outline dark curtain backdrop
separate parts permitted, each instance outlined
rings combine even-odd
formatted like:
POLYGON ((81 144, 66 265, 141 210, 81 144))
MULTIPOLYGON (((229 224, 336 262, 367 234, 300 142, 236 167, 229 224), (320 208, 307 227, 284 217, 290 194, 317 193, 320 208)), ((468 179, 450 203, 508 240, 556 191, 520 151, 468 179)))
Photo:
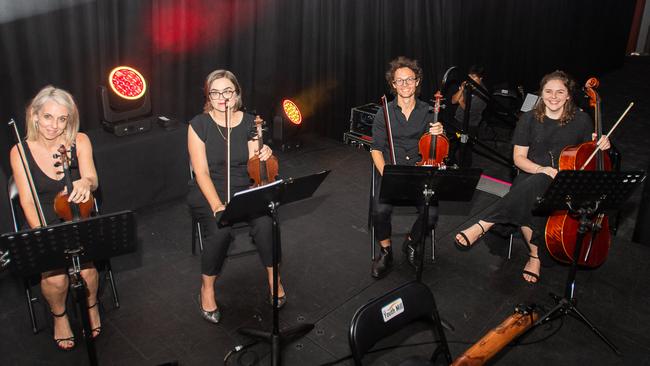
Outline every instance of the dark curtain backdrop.
MULTIPOLYGON (((473 63, 483 64, 487 72, 487 81, 492 84, 504 82, 534 90, 542 74, 562 68, 581 80, 588 76, 598 76, 622 65, 635 0, 499 0, 483 1, 461 0, 175 0, 47 0, 0 0, 0 122, 4 125, 13 116, 22 128, 25 105, 42 86, 52 84, 70 91, 79 103, 83 130, 99 128, 99 119, 96 89, 105 79, 111 68, 119 64, 128 64, 142 71, 149 82, 154 112, 186 121, 201 110, 203 104, 202 85, 204 77, 215 68, 226 68, 236 72, 242 85, 244 104, 270 121, 282 97, 295 98, 306 116, 305 129, 338 140, 348 128, 350 108, 378 100, 387 90, 383 76, 388 61, 401 54, 420 60, 425 72, 422 88, 423 100, 431 97, 447 68, 456 64, 463 70, 473 63)), ((13 139, 4 127, 0 136, 3 174, 8 175, 7 151, 13 139)))

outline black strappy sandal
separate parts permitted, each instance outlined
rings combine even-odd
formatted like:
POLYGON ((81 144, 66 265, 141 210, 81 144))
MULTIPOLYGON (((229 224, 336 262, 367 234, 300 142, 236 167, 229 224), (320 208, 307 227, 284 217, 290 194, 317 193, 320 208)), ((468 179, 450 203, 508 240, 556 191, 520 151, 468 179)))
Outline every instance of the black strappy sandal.
POLYGON ((475 241, 471 242, 465 234, 461 231, 456 234, 459 235, 464 239, 466 244, 462 244, 457 238, 454 238, 454 242, 456 246, 457 249, 464 251, 471 249, 475 242, 479 240, 485 233, 486 232, 484 228, 480 223, 480 222, 475 223, 480 227, 482 231, 480 235, 477 237, 475 241))
MULTIPOLYGON (((539 279, 539 274, 534 273, 526 270, 523 270, 522 273, 524 275, 528 275, 534 278, 535 280, 536 281, 531 281, 527 280, 524 278, 525 281, 530 284, 534 284, 538 283, 539 279)), ((529 257, 535 259, 539 260, 539 258, 538 256, 534 256, 530 254, 528 254, 529 257)))
MULTIPOLYGON (((74 334, 73 336, 66 338, 59 338, 61 339, 54 338, 54 341, 56 345, 59 350, 67 352, 72 350, 76 345, 75 338, 74 334), (62 344, 65 342, 72 342, 72 346, 68 347, 66 347, 62 344)), ((53 313, 55 312, 50 311, 50 312, 53 317, 60 318, 66 315, 68 311, 64 309, 63 313, 57 314, 53 313)))
MULTIPOLYGON (((101 333, 102 326, 100 325, 101 326, 91 329, 91 337, 94 339, 98 337, 101 333)), ((89 310, 95 307, 99 304, 99 300, 98 299, 94 305, 88 307, 89 310)), ((99 310, 98 311, 99 313, 99 310)), ((101 320, 100 321, 101 323, 101 320)))

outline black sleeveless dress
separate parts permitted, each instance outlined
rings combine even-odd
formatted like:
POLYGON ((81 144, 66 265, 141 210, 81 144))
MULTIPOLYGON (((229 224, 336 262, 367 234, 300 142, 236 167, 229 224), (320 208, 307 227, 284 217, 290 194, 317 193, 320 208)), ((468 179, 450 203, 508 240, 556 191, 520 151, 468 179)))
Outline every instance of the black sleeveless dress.
MULTIPOLYGON (((65 183, 63 176, 58 180, 51 178, 44 173, 37 164, 31 152, 27 143, 24 143, 26 156, 32 175, 36 189, 42 208, 45 219, 48 225, 58 223, 61 221, 57 216, 54 210, 54 201, 57 194, 64 189, 65 183)), ((79 173, 76 147, 74 144, 71 148, 71 162, 70 167, 71 173, 71 177, 73 181, 80 179, 80 173, 79 173)))

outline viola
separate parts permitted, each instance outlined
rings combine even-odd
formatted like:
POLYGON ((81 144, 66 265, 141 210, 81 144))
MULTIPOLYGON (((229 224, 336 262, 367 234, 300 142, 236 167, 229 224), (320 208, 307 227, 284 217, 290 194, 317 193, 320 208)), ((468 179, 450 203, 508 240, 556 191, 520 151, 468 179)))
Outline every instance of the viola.
MULTIPOLYGON (((261 161, 258 155, 256 155, 249 159, 247 164, 248 168, 248 173, 253 183, 252 187, 262 186, 275 181, 278 174, 279 167, 278 160, 273 154, 265 161, 261 161)), ((258 147, 257 145, 257 151, 261 151, 263 144, 263 128, 264 121, 258 116, 256 116, 255 123, 258 147)))
MULTIPOLYGON (((419 150, 421 157, 421 161, 417 162, 416 165, 421 166, 426 166, 443 167, 448 156, 449 152, 449 141, 444 134, 434 135, 427 131, 419 140, 419 150)), ((433 118, 434 122, 437 122, 440 109, 440 104, 442 97, 441 91, 437 91, 434 96, 434 113, 433 118)))
MULTIPOLYGON (((566 147, 562 150, 559 160, 559 170, 590 170, 611 171, 611 161, 608 154, 604 154, 596 145, 602 134, 600 98, 594 89, 600 84, 596 78, 590 78, 585 85, 585 90, 590 99, 590 106, 594 108, 594 119, 596 140, 583 143, 579 145, 566 147), (591 159, 592 155, 596 159, 591 159)), ((573 216, 569 215, 567 211, 556 211, 549 216, 546 226, 545 235, 547 247, 552 257, 561 262, 572 263, 576 243, 579 220, 573 216)), ((579 256, 578 264, 587 267, 598 267, 605 261, 608 255, 611 240, 607 216, 602 213, 593 218, 592 225, 596 229, 585 234, 581 252, 579 256)))
POLYGON ((58 150, 58 153, 53 156, 60 161, 55 164, 56 167, 62 167, 63 171, 66 190, 58 193, 55 198, 54 203, 54 209, 57 216, 66 221, 76 221, 85 218, 90 217, 94 204, 94 199, 91 193, 89 197, 85 202, 76 203, 72 202, 68 202, 69 194, 73 191, 73 187, 70 169, 70 159, 68 156, 68 152, 65 146, 61 145, 58 150))

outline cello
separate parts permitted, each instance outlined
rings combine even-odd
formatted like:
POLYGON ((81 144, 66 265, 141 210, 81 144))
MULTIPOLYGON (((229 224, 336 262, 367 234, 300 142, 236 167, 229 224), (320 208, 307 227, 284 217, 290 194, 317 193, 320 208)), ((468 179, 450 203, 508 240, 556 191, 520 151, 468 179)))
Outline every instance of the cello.
MULTIPOLYGON (((598 148, 597 143, 602 135, 601 111, 600 107, 601 99, 594 89, 598 87, 599 81, 595 78, 591 78, 586 82, 585 90, 590 100, 590 107, 594 107, 594 120, 596 137, 596 141, 590 141, 574 146, 570 146, 563 149, 559 158, 559 170, 594 170, 607 171, 611 170, 611 161, 608 155, 598 148)), ((567 211, 555 211, 549 217, 546 224, 545 233, 546 244, 550 254, 555 259, 564 263, 572 263, 577 237, 579 222, 574 216, 569 215, 567 211)), ((592 219, 592 230, 585 234, 581 251, 578 261, 579 265, 587 267, 598 267, 606 260, 611 242, 608 220, 607 216, 601 213, 592 219)))
MULTIPOLYGON (((261 161, 258 155, 256 155, 249 159, 247 164, 249 176, 253 182, 252 187, 262 186, 275 181, 278 174, 279 168, 278 160, 273 154, 265 161, 261 161)), ((263 131, 262 126, 264 122, 258 114, 255 119, 255 123, 257 138, 257 152, 261 151, 263 144, 263 131)))
MULTIPOLYGON (((431 166, 440 168, 445 166, 444 160, 448 157, 449 151, 449 141, 444 134, 434 135, 427 131, 420 139, 418 144, 421 157, 421 161, 416 163, 417 166, 431 166)), ((435 100, 433 109, 434 113, 433 118, 434 122, 437 122, 440 109, 440 102, 442 98, 441 92, 437 91, 434 96, 434 100, 435 100)))

